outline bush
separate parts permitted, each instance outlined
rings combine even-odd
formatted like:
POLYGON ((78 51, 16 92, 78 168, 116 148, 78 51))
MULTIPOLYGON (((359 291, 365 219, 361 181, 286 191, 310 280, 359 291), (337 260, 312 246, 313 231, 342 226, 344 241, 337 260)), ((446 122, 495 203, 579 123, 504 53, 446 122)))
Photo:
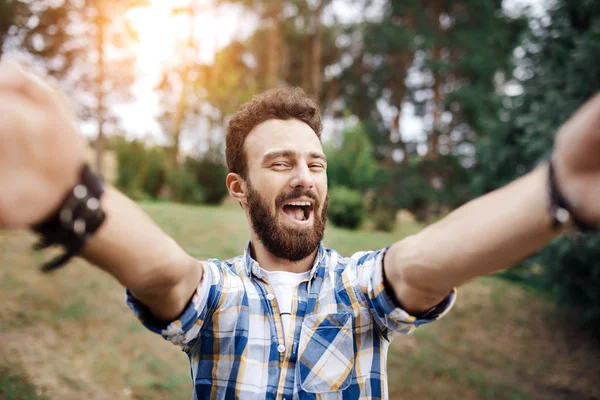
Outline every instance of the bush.
POLYGON ((374 229, 378 231, 390 232, 394 230, 396 222, 396 216, 394 211, 390 209, 382 208, 378 208, 371 214, 371 218, 373 222, 374 229))
POLYGON ((136 141, 130 142, 121 137, 113 138, 113 146, 117 160, 118 176, 115 184, 117 188, 130 197, 135 198, 141 191, 141 181, 140 172, 144 167, 146 155, 146 150, 142 144, 136 141))
POLYGON ((355 190, 364 191, 376 185, 376 183, 381 177, 380 170, 377 165, 377 162, 373 156, 373 148, 368 136, 361 125, 346 129, 343 133, 343 140, 340 147, 331 146, 327 146, 325 150, 328 160, 327 174, 330 187, 343 186, 355 190))
POLYGON ((328 216, 335 225, 351 229, 355 229, 360 225, 364 218, 365 214, 365 209, 361 193, 343 186, 336 186, 330 192, 330 202, 328 212, 328 216))
POLYGON ((600 340, 600 289, 600 270, 599 266, 600 252, 600 234, 594 234, 585 236, 575 240, 565 237, 558 239, 540 253, 534 260, 544 266, 544 272, 542 276, 546 285, 554 295, 558 303, 562 305, 574 306, 577 311, 577 320, 581 325, 596 331, 600 340))
POLYGON ((168 186, 170 190, 170 195, 172 200, 184 203, 197 204, 204 202, 204 194, 202 189, 198 184, 193 174, 184 167, 180 167, 168 173, 168 186))
POLYGON ((189 171, 193 174, 196 181, 203 189, 205 202, 209 204, 219 204, 228 192, 225 181, 227 174, 227 169, 224 162, 219 154, 209 150, 205 155, 198 159, 192 158, 188 158, 185 163, 189 171))
POLYGON ((118 175, 116 183, 117 188, 134 200, 141 200, 156 199, 166 182, 167 171, 164 150, 155 147, 147 150, 144 145, 138 141, 129 142, 122 137, 115 137, 111 142, 111 146, 115 152, 117 160, 118 175))
POLYGON ((140 171, 143 175, 141 177, 141 187, 142 191, 154 199, 158 198, 161 190, 166 183, 167 175, 167 165, 164 150, 155 147, 147 150, 144 169, 140 171))

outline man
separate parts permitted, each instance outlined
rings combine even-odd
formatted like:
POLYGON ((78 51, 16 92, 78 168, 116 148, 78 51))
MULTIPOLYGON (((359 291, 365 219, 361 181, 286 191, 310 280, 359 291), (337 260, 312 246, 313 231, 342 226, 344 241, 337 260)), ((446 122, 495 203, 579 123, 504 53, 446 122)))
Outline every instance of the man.
POLYGON ((147 327, 182 347, 190 359, 195 399, 364 399, 387 398, 386 353, 393 336, 408 333, 421 324, 438 319, 453 305, 456 287, 471 279, 512 265, 543 247, 572 221, 593 228, 600 222, 600 97, 596 96, 560 129, 550 165, 546 162, 524 177, 499 190, 468 203, 439 222, 382 250, 361 252, 347 258, 321 246, 328 200, 325 156, 320 142, 321 124, 318 107, 297 88, 265 92, 240 108, 229 123, 226 154, 229 171, 226 182, 230 194, 241 205, 251 228, 250 242, 243 255, 227 261, 197 261, 174 243, 136 205, 113 188, 106 188, 99 205, 91 194, 100 192, 81 172, 84 145, 76 129, 74 116, 61 95, 13 62, 0 63, 0 187, 0 226, 6 228, 35 227, 47 241, 57 240, 58 230, 68 237, 86 236, 81 255, 119 280, 127 289, 127 302, 147 327), (74 224, 40 225, 41 221, 70 220, 77 213, 74 224), (103 222, 99 209, 107 215, 103 222))

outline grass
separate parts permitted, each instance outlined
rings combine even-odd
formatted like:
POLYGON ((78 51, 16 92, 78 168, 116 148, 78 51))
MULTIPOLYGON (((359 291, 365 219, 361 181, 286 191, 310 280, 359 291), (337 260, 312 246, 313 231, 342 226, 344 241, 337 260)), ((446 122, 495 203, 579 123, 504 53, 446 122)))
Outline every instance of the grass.
POLYGON ((27 380, 22 374, 17 374, 5 368, 0 368, 0 398, 4 400, 21 400, 44 399, 48 398, 39 391, 36 392, 36 387, 29 382, 27 380))
MULTIPOLYGON (((26 232, 0 232, 0 380, 0 399, 190 399, 191 382, 187 358, 179 349, 144 329, 133 317, 123 301, 123 289, 109 276, 79 260, 55 274, 41 275, 36 268, 42 256, 28 251, 35 238, 26 232)), ((591 336, 572 328, 566 315, 536 291, 501 279, 486 277, 470 283, 459 290, 459 298, 452 312, 437 323, 419 328, 413 335, 397 338, 390 347, 388 366, 390 398, 467 399, 581 399, 600 398, 600 349, 591 336)), ((229 258, 241 253, 248 240, 248 226, 238 206, 197 207, 160 203, 141 203, 146 212, 189 253, 199 258, 229 258)), ((419 230, 418 225, 402 225, 390 234, 366 230, 352 231, 328 227, 324 243, 347 255, 359 250, 380 248, 419 230)))

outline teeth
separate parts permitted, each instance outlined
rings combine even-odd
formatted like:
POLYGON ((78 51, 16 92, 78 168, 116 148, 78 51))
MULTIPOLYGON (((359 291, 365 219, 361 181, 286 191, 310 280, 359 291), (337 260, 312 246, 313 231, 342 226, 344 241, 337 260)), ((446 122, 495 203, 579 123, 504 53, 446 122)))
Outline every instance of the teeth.
POLYGON ((286 205, 295 206, 310 206, 311 204, 310 202, 306 201, 296 201, 294 202, 286 203, 286 205))

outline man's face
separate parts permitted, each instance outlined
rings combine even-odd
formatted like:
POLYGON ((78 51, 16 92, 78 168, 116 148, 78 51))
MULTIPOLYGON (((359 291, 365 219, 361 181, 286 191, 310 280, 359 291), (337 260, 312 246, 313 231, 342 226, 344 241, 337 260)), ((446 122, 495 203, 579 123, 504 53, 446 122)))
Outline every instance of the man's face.
POLYGON ((257 126, 248 136, 245 143, 248 171, 247 188, 247 206, 253 229, 262 243, 276 257, 293 261, 298 261, 312 254, 317 248, 324 234, 328 198, 327 189, 326 162, 321 143, 313 130, 306 124, 298 120, 268 120, 257 126))

